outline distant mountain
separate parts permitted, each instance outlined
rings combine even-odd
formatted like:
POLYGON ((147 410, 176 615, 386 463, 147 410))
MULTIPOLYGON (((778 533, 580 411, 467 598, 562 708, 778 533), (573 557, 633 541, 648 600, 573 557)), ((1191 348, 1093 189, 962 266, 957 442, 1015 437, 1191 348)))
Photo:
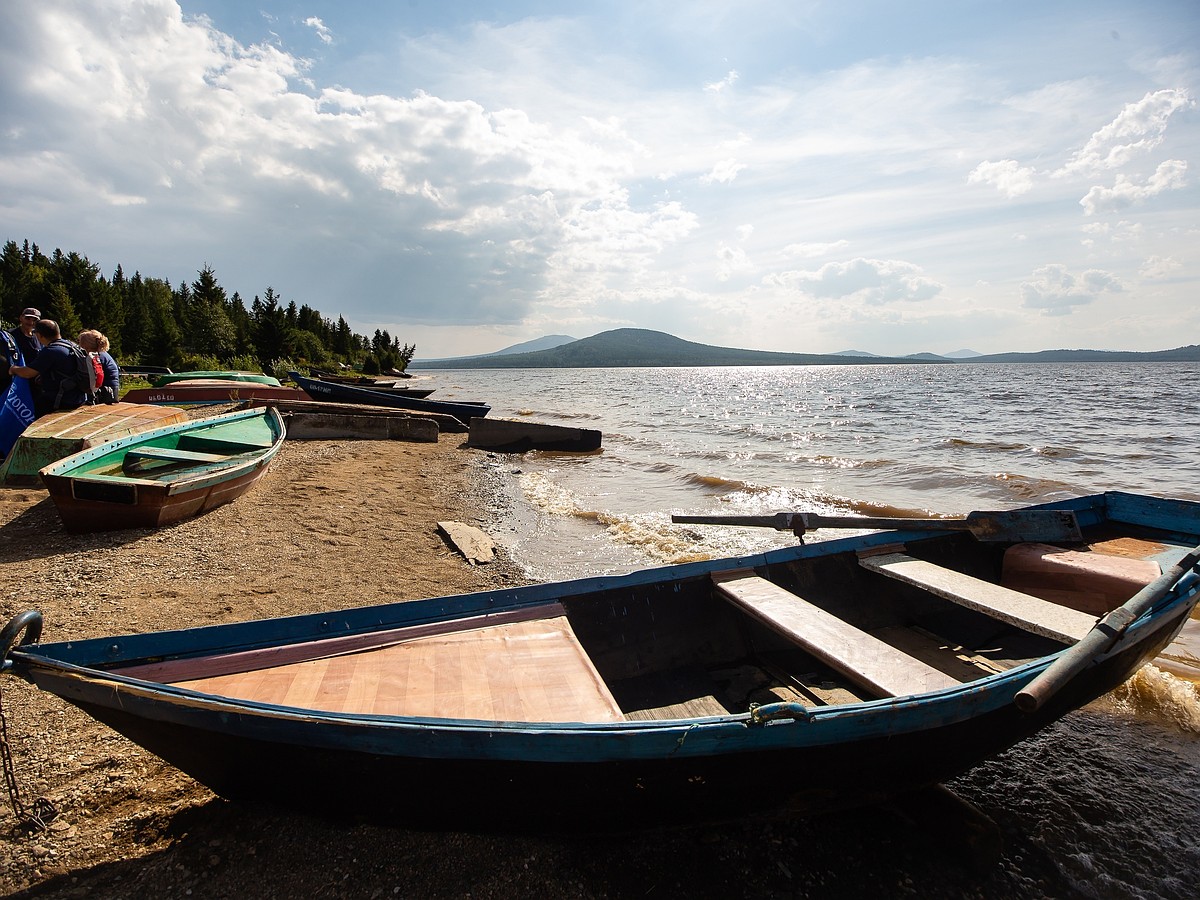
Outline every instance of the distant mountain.
POLYGON ((532 340, 516 344, 484 356, 497 356, 518 353, 533 352, 550 349, 576 341, 574 337, 563 335, 549 335, 532 340))
POLYGON ((921 353, 905 357, 882 357, 862 351, 846 351, 836 354, 811 354, 737 349, 690 342, 662 332, 625 327, 578 340, 559 335, 545 337, 489 354, 471 357, 411 361, 408 369, 447 368, 563 368, 773 365, 931 364, 957 365, 979 363, 1159 362, 1200 362, 1200 344, 1163 351, 1143 352, 1077 350, 1054 350, 1031 353, 978 354, 965 350, 944 356, 931 353, 921 353), (551 345, 543 349, 526 349, 546 343, 551 345))
POLYGON ((1122 351, 1071 350, 1062 349, 1034 352, 981 355, 960 360, 961 363, 995 363, 1092 362, 1200 362, 1200 345, 1189 345, 1169 350, 1146 352, 1122 351))
MULTIPOLYGON (((766 365, 845 365, 859 362, 857 358, 826 354, 787 353, 720 347, 690 342, 665 333, 642 329, 625 328, 610 331, 545 350, 444 360, 412 361, 408 369, 433 368, 565 368, 766 365)), ((915 360, 885 357, 872 357, 872 364, 911 363, 915 360)))
POLYGON ((550 335, 513 345, 491 353, 465 357, 416 360, 410 363, 409 367, 418 367, 422 364, 443 366, 450 363, 456 363, 465 359, 475 359, 531 352, 554 348, 577 340, 576 338, 564 335, 550 335))
MULTIPOLYGON (((938 354, 928 352, 905 355, 904 359, 919 359, 936 361, 947 360, 963 359, 980 355, 974 351, 968 350, 959 350, 952 353, 938 354)), ((864 358, 879 358, 877 354, 865 351, 851 350, 838 352, 834 355, 864 358)))

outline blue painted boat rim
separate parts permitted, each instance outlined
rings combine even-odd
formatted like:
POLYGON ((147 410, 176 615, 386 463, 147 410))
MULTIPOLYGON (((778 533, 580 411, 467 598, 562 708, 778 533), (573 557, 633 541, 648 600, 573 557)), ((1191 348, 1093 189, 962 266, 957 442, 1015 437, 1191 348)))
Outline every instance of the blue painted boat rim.
MULTIPOLYGON (((599 759, 660 757, 664 751, 657 739, 665 737, 677 743, 670 753, 680 755, 790 747, 873 736, 882 727, 888 734, 926 730, 1010 704, 1017 691, 1050 665, 1064 650, 971 682, 923 694, 808 709, 805 719, 755 724, 750 712, 696 718, 598 723, 493 721, 329 712, 226 698, 119 674, 107 669, 149 658, 198 658, 207 654, 303 643, 320 637, 365 634, 393 625, 453 621, 473 612, 478 614, 543 605, 574 595, 641 584, 704 577, 714 571, 834 554, 896 541, 904 533, 886 532, 776 550, 760 555, 669 566, 622 575, 396 603, 278 619, 214 625, 176 631, 25 646, 11 653, 27 667, 80 686, 115 691, 130 702, 157 704, 157 712, 186 717, 203 714, 237 717, 238 731, 266 721, 314 731, 305 738, 311 741, 322 727, 348 731, 367 727, 379 735, 488 736, 490 746, 483 758, 525 760, 563 758, 551 745, 539 750, 527 742, 532 738, 644 736, 648 745, 608 746, 607 740, 591 750, 599 759)), ((1172 502, 1117 492, 1065 501, 1054 506, 1094 513, 1099 523, 1108 509, 1142 519, 1158 509, 1175 509, 1180 524, 1193 528, 1191 539, 1180 533, 1179 556, 1183 556, 1200 529, 1200 512, 1194 507, 1169 507, 1172 502)), ((1169 628, 1195 604, 1200 578, 1187 572, 1161 601, 1140 617, 1100 659, 1112 657, 1142 640, 1147 629, 1169 628)), ((479 758, 478 748, 460 754, 433 740, 429 757, 479 758)), ((412 755, 411 746, 395 752, 412 755)), ((928 531, 912 537, 929 539, 928 531)), ((578 747, 571 758, 579 762, 578 747)))

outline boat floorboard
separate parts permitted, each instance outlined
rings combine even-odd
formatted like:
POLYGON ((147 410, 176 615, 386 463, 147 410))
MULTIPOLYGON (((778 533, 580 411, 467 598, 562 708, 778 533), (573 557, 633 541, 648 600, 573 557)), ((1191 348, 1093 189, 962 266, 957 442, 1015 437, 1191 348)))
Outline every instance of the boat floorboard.
POLYGON ((215 695, 261 703, 336 713, 530 722, 621 722, 622 712, 577 639, 566 617, 561 615, 422 637, 378 648, 247 671, 177 682, 178 686, 215 695))

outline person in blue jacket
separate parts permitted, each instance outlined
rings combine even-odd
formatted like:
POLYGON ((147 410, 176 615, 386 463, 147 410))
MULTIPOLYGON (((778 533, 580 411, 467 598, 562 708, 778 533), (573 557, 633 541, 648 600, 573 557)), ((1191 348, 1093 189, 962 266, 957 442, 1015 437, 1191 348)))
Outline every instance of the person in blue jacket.
POLYGON ((120 373, 118 364, 109 353, 110 342, 104 334, 94 328, 80 332, 77 342, 84 350, 97 353, 104 373, 103 384, 97 393, 96 402, 114 403, 120 399, 120 373))

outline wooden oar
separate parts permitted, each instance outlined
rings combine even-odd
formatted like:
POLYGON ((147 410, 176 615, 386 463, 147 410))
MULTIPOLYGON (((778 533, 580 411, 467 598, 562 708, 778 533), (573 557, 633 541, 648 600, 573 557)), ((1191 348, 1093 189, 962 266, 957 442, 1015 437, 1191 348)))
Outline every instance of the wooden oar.
POLYGON ((1074 512, 1063 510, 1016 510, 992 512, 973 512, 960 519, 942 519, 891 517, 833 516, 804 512, 785 512, 763 516, 672 515, 672 522, 683 524, 708 524, 770 527, 779 530, 790 530, 799 537, 816 528, 848 528, 935 531, 968 531, 980 541, 1025 542, 1080 542, 1082 537, 1074 512))
POLYGON ((1167 595, 1181 578, 1200 564, 1200 545, 1190 551, 1172 568, 1137 593, 1124 604, 1106 615, 1077 643, 1065 651, 1040 674, 1016 694, 1015 703, 1023 712, 1034 712, 1065 685, 1112 647, 1133 623, 1167 595))

